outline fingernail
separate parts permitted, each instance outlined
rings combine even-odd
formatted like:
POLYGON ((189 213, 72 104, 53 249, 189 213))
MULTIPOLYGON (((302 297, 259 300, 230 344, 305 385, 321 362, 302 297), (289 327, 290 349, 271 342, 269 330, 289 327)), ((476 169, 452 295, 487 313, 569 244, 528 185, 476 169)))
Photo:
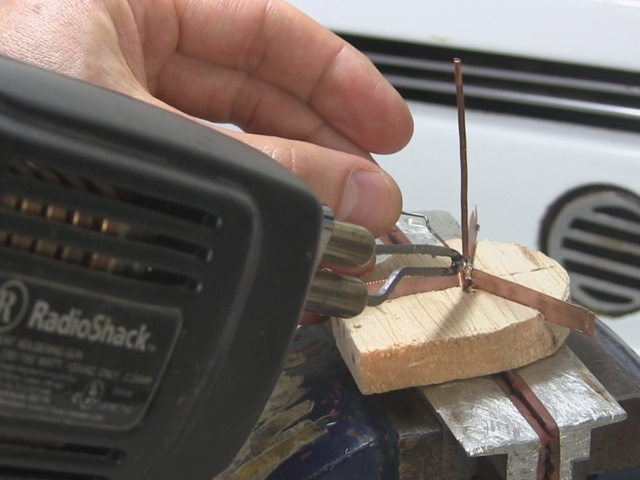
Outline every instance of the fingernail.
POLYGON ((341 220, 359 224, 373 230, 380 229, 380 225, 394 221, 389 218, 391 209, 395 203, 394 194, 390 185, 383 173, 360 170, 356 170, 351 175, 347 183, 340 207, 336 213, 337 217, 341 220))

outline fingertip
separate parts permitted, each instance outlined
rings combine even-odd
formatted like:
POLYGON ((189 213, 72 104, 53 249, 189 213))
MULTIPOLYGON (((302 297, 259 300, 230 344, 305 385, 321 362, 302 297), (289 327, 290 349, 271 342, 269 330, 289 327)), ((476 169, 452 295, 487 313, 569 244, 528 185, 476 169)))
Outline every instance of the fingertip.
POLYGON ((381 148, 373 151, 380 154, 388 154, 397 152, 406 146, 412 138, 414 130, 414 126, 413 117, 409 108, 405 100, 394 90, 397 96, 394 105, 395 114, 391 115, 386 123, 386 128, 393 130, 388 136, 388 143, 381 148))
MULTIPOLYGON (((388 154, 397 152, 406 146, 412 138, 414 130, 414 123, 412 114, 406 101, 389 81, 385 77, 380 77, 378 82, 368 101, 365 103, 362 120, 360 124, 361 133, 367 142, 359 145, 368 151, 379 154, 388 154)), ((377 69, 376 74, 380 75, 377 69)))
POLYGON ((379 236, 391 229, 400 215, 402 200, 400 191, 394 180, 386 172, 379 170, 354 170, 348 178, 340 204, 335 215, 341 220, 361 225, 370 230, 374 236, 379 236))
POLYGON ((364 151, 383 154, 393 153, 407 145, 413 134, 413 118, 406 101, 395 88, 363 53, 340 39, 341 49, 325 76, 325 81, 321 88, 317 88, 309 103, 315 111, 339 132, 364 151))

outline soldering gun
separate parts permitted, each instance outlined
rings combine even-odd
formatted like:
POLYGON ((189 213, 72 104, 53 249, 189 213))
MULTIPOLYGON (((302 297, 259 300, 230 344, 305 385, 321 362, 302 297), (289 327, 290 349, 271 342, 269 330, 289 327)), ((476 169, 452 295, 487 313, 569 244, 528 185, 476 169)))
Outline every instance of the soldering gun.
POLYGON ((355 279, 317 269, 320 262, 348 266, 365 265, 373 255, 373 240, 367 230, 333 221, 330 212, 299 179, 265 155, 208 127, 128 97, 9 59, 0 58, 0 477, 45 479, 210 479, 230 461, 254 424, 269 395, 281 367, 288 343, 304 309, 345 316, 358 313, 367 302, 366 288, 355 279))

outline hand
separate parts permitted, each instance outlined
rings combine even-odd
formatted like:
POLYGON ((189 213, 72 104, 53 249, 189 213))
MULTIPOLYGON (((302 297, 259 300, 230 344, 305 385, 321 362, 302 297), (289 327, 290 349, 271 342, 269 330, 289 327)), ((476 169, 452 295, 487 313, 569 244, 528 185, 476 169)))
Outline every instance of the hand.
POLYGON ((397 220, 402 200, 395 182, 372 161, 368 152, 389 153, 404 147, 412 134, 412 121, 405 103, 362 54, 291 6, 278 0, 38 0, 1 0, 0 5, 0 53, 95 83, 182 114, 217 122, 229 122, 240 126, 246 133, 229 133, 266 153, 296 173, 317 193, 321 201, 332 207, 339 219, 364 225, 375 234, 381 234, 397 220))

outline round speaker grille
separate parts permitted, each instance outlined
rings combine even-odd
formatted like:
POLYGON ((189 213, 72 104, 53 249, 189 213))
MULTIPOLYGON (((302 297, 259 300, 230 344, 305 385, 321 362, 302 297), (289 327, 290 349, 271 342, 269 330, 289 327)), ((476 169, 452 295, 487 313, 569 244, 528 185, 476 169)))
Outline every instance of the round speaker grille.
POLYGON ((540 241, 542 250, 563 265, 570 275, 572 300, 596 312, 610 316, 620 316, 640 310, 640 198, 631 192, 612 186, 594 185, 575 190, 559 199, 548 211, 544 220, 540 241))

